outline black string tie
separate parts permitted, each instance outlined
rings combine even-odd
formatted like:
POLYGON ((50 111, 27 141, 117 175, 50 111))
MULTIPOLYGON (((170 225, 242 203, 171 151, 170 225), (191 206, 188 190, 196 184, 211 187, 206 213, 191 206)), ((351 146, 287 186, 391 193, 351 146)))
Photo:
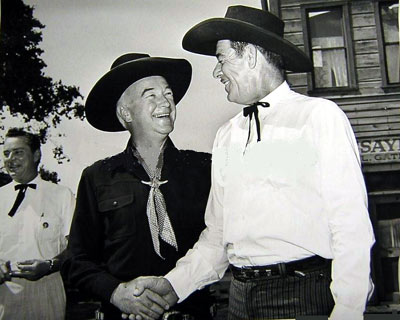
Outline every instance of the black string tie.
POLYGON ((257 142, 261 141, 260 123, 258 115, 258 110, 257 106, 268 107, 269 107, 269 103, 265 102, 257 102, 243 109, 243 116, 245 117, 249 116, 249 126, 248 137, 246 145, 246 147, 248 143, 250 138, 251 128, 251 124, 253 113, 255 118, 256 123, 257 137, 257 142))
POLYGON ((15 190, 19 190, 19 191, 16 198, 14 203, 13 206, 8 214, 12 218, 15 214, 18 208, 22 202, 25 196, 25 193, 28 187, 35 189, 36 189, 36 184, 17 184, 19 185, 15 185, 15 190))

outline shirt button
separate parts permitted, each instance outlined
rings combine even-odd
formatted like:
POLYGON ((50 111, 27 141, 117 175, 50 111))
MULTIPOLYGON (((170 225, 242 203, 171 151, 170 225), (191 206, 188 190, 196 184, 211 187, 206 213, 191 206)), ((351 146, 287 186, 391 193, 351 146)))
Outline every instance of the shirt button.
POLYGON ((43 223, 43 228, 48 228, 49 226, 50 225, 46 222, 43 223))
POLYGON ((114 206, 114 207, 118 205, 118 202, 117 201, 113 201, 112 205, 114 206))

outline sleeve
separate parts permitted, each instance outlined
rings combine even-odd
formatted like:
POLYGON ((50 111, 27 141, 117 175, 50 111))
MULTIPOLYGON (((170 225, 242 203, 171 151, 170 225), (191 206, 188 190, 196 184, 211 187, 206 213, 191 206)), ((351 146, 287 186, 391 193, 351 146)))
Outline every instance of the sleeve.
POLYGON ((68 237, 70 230, 72 220, 75 208, 76 202, 75 198, 73 194, 70 189, 66 188, 64 195, 63 206, 63 235, 64 237, 68 237))
POLYGON ((103 253, 102 245, 104 241, 103 235, 103 227, 102 222, 98 215, 94 189, 89 177, 88 169, 85 169, 83 173, 79 184, 75 211, 71 227, 68 244, 68 251, 66 261, 63 263, 61 271, 71 284, 85 291, 95 295, 104 301, 109 301, 114 290, 121 282, 110 274, 101 260, 103 253))
POLYGON ((368 297, 372 288, 372 283, 370 279, 370 260, 371 248, 375 242, 368 211, 366 190, 360 164, 360 158, 354 134, 346 115, 332 102, 326 102, 326 106, 321 107, 313 115, 317 129, 319 142, 321 179, 322 194, 331 233, 331 244, 333 253, 331 290, 336 304, 329 319, 334 320, 363 320, 363 315, 368 297))
MULTIPOLYGON (((215 175, 216 170, 214 161, 212 163, 211 176, 211 188, 206 210, 205 215, 205 221, 206 227, 203 231, 194 247, 188 251, 186 255, 178 261, 176 267, 168 273, 165 277, 171 284, 179 298, 179 303, 185 299, 193 292, 222 278, 228 265, 228 261, 223 243, 223 226, 222 205, 221 200, 223 196, 223 188, 216 182, 215 175)), ((216 141, 213 148, 213 154, 216 147, 216 141)))

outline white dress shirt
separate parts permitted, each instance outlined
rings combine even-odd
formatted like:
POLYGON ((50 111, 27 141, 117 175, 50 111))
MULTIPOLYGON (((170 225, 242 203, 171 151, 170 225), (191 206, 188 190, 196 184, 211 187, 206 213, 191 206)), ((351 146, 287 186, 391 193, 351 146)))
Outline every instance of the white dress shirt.
POLYGON ((261 127, 261 141, 257 142, 256 127, 254 117, 251 124, 252 131, 248 145, 249 118, 239 114, 222 126, 217 133, 213 148, 212 184, 205 217, 207 226, 192 250, 177 263, 177 267, 165 276, 170 281, 181 301, 194 291, 221 278, 230 262, 237 267, 267 265, 296 260, 316 255, 333 260, 331 290, 336 304, 330 318, 336 320, 361 319, 372 284, 370 280, 370 249, 375 241, 367 207, 367 196, 360 164, 360 159, 354 134, 346 116, 336 104, 328 100, 304 96, 295 92, 284 82, 261 101, 270 103, 268 108, 258 107, 261 127))
POLYGON ((66 248, 67 242, 66 236, 69 234, 69 230, 75 205, 75 199, 71 191, 66 187, 42 180, 39 176, 29 183, 36 183, 36 189, 28 187, 26 191, 24 199, 13 217, 7 215, 13 205, 18 192, 14 188, 17 183, 13 181, 6 185, 0 188, 0 195, 1 199, 0 204, 0 259, 7 260, 14 262, 32 259, 51 259, 60 253, 66 248))
MULTIPOLYGON (((12 207, 18 193, 14 188, 17 183, 13 181, 0 188, 0 259, 5 261, 10 260, 12 269, 17 270, 17 262, 33 259, 52 259, 66 249, 70 226, 75 206, 75 198, 71 191, 66 187, 48 182, 37 177, 29 183, 36 183, 36 189, 28 187, 23 200, 14 216, 10 217, 8 213, 12 207)), ((0 285, 0 304, 4 309, 4 319, 23 319, 28 313, 30 319, 64 319, 66 299, 62 280, 59 271, 35 281, 15 278, 6 285, 0 285)))

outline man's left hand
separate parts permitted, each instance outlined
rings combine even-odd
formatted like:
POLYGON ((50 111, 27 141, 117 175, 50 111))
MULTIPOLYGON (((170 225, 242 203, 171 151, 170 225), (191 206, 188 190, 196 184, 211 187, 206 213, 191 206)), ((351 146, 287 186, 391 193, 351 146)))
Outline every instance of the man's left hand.
POLYGON ((48 274, 50 270, 50 265, 49 261, 45 260, 34 259, 32 260, 28 260, 20 262, 19 261, 17 265, 19 270, 15 271, 12 272, 12 276, 15 277, 24 278, 31 281, 35 281, 40 279, 44 276, 48 274))
POLYGON ((0 284, 4 283, 6 281, 10 281, 11 279, 10 268, 11 270, 11 265, 10 261, 5 261, 0 259, 0 284))

